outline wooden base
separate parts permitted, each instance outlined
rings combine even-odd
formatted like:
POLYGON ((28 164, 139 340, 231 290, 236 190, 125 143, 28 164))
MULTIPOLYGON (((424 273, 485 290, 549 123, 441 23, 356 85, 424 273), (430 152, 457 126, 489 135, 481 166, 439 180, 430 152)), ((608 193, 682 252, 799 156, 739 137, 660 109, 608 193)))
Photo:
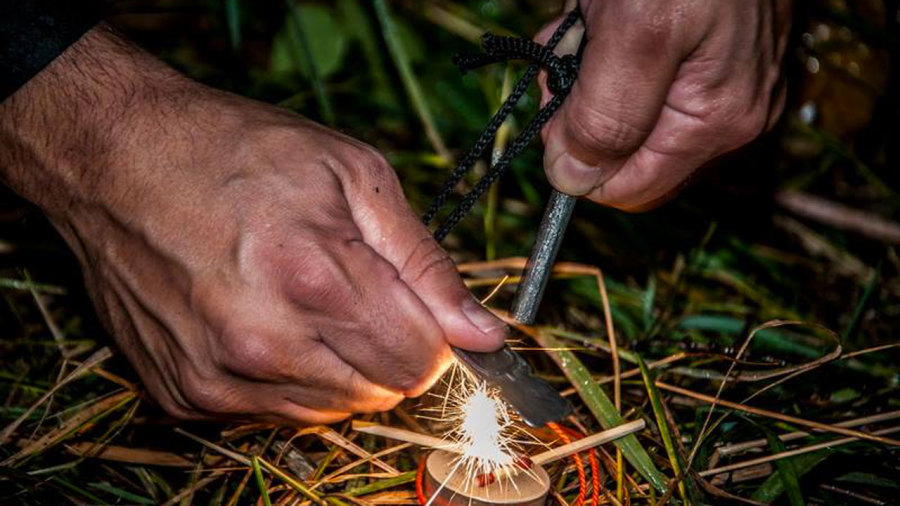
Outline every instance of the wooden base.
POLYGON ((478 486, 472 477, 466 477, 460 468, 450 476, 459 455, 437 449, 427 456, 424 484, 426 496, 430 498, 437 492, 437 496, 430 504, 437 506, 490 506, 505 505, 528 506, 544 506, 550 487, 550 480, 548 474, 542 467, 535 465, 529 471, 520 470, 516 475, 496 480, 485 486, 478 486))

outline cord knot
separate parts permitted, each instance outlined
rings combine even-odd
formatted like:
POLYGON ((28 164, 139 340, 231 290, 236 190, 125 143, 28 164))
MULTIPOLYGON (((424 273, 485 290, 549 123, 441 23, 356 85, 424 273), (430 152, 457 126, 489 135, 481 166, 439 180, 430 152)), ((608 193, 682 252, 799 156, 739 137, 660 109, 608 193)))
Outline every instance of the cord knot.
POLYGON ((548 74, 547 86, 554 95, 565 95, 570 91, 578 74, 579 63, 574 55, 567 55, 559 57, 547 68, 548 74))
POLYGON ((573 84, 578 73, 579 59, 573 55, 557 56, 550 47, 538 43, 526 38, 518 37, 500 36, 487 32, 482 37, 482 45, 484 53, 473 55, 457 55, 454 59, 454 63, 464 72, 493 63, 516 59, 527 60, 536 64, 548 72, 547 86, 554 95, 567 95, 573 84))

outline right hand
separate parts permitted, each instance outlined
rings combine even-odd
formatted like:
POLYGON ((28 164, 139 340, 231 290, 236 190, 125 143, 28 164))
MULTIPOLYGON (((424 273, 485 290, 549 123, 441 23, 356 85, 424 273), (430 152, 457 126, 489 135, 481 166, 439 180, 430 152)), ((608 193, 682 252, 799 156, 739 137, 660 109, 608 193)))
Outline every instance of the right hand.
POLYGON ((44 208, 83 264, 86 282, 100 314, 153 395, 169 413, 180 417, 253 419, 328 424, 355 412, 379 411, 426 390, 450 363, 449 344, 475 351, 491 351, 502 346, 507 327, 477 303, 458 277, 453 263, 409 208, 393 171, 374 149, 282 110, 192 83, 98 27, 0 106, 0 155, 7 183, 44 208), (42 124, 59 128, 48 135, 42 124), (61 88, 72 96, 59 97, 61 88))
MULTIPOLYGON (((646 210, 662 203, 679 191, 701 165, 750 141, 773 126, 783 108, 786 94, 780 64, 787 45, 792 11, 792 0, 719 0, 700 2, 693 0, 579 0, 587 37, 578 78, 562 107, 543 128, 544 163, 549 181, 564 194, 583 196, 598 203, 630 211, 646 210)), ((561 21, 561 17, 543 29, 536 39, 545 43, 561 21)), ((551 96, 544 79, 542 83, 544 102, 551 96)))

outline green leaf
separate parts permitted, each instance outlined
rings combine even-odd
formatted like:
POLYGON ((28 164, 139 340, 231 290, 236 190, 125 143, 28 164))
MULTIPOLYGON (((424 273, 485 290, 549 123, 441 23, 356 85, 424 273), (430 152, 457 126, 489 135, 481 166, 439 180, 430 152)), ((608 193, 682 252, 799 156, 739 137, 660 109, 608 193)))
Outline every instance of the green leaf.
MULTIPOLYGON (((785 485, 780 472, 777 472, 767 478, 765 482, 754 492, 751 498, 757 501, 768 504, 774 502, 785 490, 785 485)), ((822 451, 810 453, 787 459, 782 459, 782 461, 788 460, 792 464, 795 474, 798 479, 810 471, 816 466, 827 458, 832 452, 831 450, 822 450, 822 451)))
POLYGON ((358 0, 340 0, 337 5, 342 25, 349 37, 355 39, 361 49, 370 73, 375 90, 374 95, 379 104, 392 109, 398 107, 398 101, 386 69, 386 65, 381 52, 380 41, 376 34, 372 21, 367 13, 362 7, 358 0))
MULTIPOLYGON (((540 330, 535 336, 540 345, 548 350, 547 352, 562 370, 565 375, 576 389, 586 405, 601 425, 606 429, 621 425, 624 421, 612 402, 600 386, 595 383, 590 372, 573 352, 563 349, 561 343, 547 332, 540 330)), ((656 467, 648 454, 633 433, 614 442, 620 448, 628 462, 657 490, 664 493, 666 489, 666 478, 656 467)))
POLYGON ((114 486, 106 482, 95 482, 88 484, 88 487, 106 492, 133 504, 142 504, 151 505, 156 504, 156 501, 146 497, 126 491, 126 490, 114 486))
MULTIPOLYGON (((790 502, 792 506, 804 506, 805 504, 799 482, 798 474, 793 462, 789 459, 779 459, 774 462, 777 469, 775 474, 778 475, 788 496, 790 502)), ((766 427, 759 425, 765 434, 773 454, 783 452, 787 449, 784 444, 774 432, 766 427)))
POLYGON ((419 78, 412 67, 409 50, 397 24, 389 9, 386 0, 373 0, 376 16, 379 22, 386 45, 412 105, 425 131, 426 136, 438 155, 448 160, 453 159, 436 126, 433 114, 430 108, 425 94, 422 89, 419 78))
POLYGON ((242 20, 241 5, 241 0, 226 0, 225 3, 226 18, 230 42, 233 49, 236 50, 240 49, 242 44, 241 29, 242 20))
POLYGON ((346 491, 345 490, 344 495, 355 497, 367 495, 376 492, 415 481, 417 472, 415 471, 409 471, 393 477, 378 480, 366 485, 346 491))
POLYGON ((275 72, 298 72, 309 79, 313 78, 316 72, 321 78, 326 78, 340 69, 343 63, 347 45, 347 36, 342 27, 336 20, 331 9, 321 5, 304 5, 301 10, 299 4, 291 6, 283 26, 273 39, 270 61, 270 69, 275 72), (308 59, 303 53, 308 50, 308 59), (304 48, 304 39, 308 42, 304 48))
POLYGON ((642 296, 642 316, 644 328, 644 332, 649 331, 653 326, 655 319, 653 311, 655 305, 656 287, 657 289, 656 277, 651 273, 648 282, 647 289, 642 296))
POLYGON ((900 484, 893 480, 868 473, 853 471, 837 478, 838 481, 863 485, 870 488, 873 487, 880 487, 896 489, 900 488, 900 484))

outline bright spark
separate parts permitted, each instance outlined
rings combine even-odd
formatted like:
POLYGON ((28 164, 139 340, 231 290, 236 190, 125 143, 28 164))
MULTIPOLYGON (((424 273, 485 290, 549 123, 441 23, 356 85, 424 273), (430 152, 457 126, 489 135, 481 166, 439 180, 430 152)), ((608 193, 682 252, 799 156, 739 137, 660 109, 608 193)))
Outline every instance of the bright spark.
POLYGON ((442 401, 437 419, 448 424, 448 429, 442 437, 459 456, 453 467, 466 476, 467 488, 475 485, 476 477, 492 475, 497 480, 508 478, 519 471, 514 464, 518 455, 525 453, 520 445, 522 434, 527 434, 516 424, 517 419, 509 407, 499 396, 497 392, 489 388, 459 363, 455 363, 450 373, 446 394, 442 401))
MULTIPOLYGON (((457 455, 448 475, 429 501, 429 506, 453 475, 462 476, 461 491, 471 492, 495 479, 495 485, 501 487, 511 486, 517 490, 516 476, 522 473, 536 480, 540 480, 534 472, 521 469, 516 463, 519 456, 527 453, 524 449, 526 445, 547 446, 520 425, 518 417, 500 397, 498 393, 476 377, 464 366, 455 360, 443 383, 446 389, 443 395, 431 394, 441 399, 436 406, 423 409, 431 415, 419 414, 420 418, 431 420, 440 424, 446 429, 442 436, 446 444, 443 448, 457 455)), ((490 487, 484 487, 483 493, 489 494, 490 487)))
POLYGON ((515 457, 511 453, 509 447, 509 441, 503 431, 511 425, 508 413, 500 400, 490 395, 483 384, 479 384, 463 403, 461 409, 464 414, 461 422, 457 430, 459 434, 459 443, 463 451, 463 458, 489 462, 488 466, 504 466, 512 463, 515 457))

